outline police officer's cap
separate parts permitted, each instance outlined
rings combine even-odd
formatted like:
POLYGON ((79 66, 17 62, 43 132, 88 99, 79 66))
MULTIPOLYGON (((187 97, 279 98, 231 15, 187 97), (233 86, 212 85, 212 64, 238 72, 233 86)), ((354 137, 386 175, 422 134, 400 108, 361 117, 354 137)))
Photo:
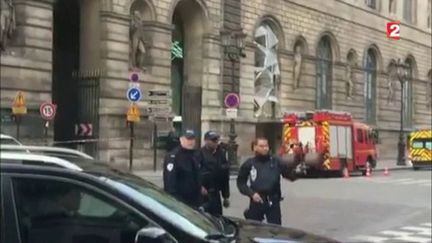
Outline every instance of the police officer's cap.
POLYGON ((192 139, 196 138, 196 134, 194 130, 192 129, 185 129, 183 132, 182 136, 188 139, 192 139))
POLYGON ((218 134, 214 131, 209 131, 205 133, 204 138, 206 140, 218 140, 220 138, 219 134, 218 134))

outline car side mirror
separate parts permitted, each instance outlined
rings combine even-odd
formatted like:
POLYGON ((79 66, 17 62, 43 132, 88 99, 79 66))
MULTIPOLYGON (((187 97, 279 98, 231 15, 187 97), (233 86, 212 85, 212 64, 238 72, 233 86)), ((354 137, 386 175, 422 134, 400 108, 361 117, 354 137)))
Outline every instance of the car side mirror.
POLYGON ((136 233, 135 242, 136 243, 166 243, 173 242, 165 230, 155 227, 147 227, 149 228, 144 228, 140 230, 136 233))

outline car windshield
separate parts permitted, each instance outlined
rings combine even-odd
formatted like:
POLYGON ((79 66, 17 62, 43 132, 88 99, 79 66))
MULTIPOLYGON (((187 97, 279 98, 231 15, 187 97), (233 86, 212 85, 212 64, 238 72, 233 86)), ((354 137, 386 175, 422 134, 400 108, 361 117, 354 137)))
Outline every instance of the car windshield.
POLYGON ((432 141, 427 139, 418 139, 414 140, 412 144, 412 148, 421 148, 432 149, 432 141))
POLYGON ((207 217, 198 211, 193 209, 185 204, 180 202, 154 185, 134 176, 98 176, 101 180, 120 191, 141 204, 146 208, 165 220, 173 224, 184 231, 188 232, 199 238, 204 238, 210 235, 214 235, 221 234, 218 226, 212 221, 210 217, 207 217))

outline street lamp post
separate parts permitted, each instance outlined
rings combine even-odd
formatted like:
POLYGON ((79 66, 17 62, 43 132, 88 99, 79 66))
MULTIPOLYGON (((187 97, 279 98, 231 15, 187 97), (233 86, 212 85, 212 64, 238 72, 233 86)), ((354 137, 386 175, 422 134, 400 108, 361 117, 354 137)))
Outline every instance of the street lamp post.
MULTIPOLYGON (((245 44, 244 40, 246 36, 241 29, 237 31, 233 31, 225 30, 221 31, 221 41, 224 48, 224 54, 228 57, 231 62, 231 92, 237 93, 235 86, 236 82, 235 77, 235 63, 240 61, 240 58, 246 56, 243 52, 245 44)), ((237 169, 238 165, 237 156, 238 143, 237 145, 236 140, 237 136, 235 126, 235 120, 233 117, 230 121, 230 127, 228 137, 229 137, 228 146, 228 159, 231 163, 232 169, 237 169)))
POLYGON ((405 122, 404 116, 406 107, 404 105, 404 96, 405 82, 407 82, 408 76, 408 70, 407 65, 403 64, 400 58, 399 58, 396 64, 397 77, 400 83, 401 91, 401 95, 400 100, 401 98, 400 121, 399 139, 398 144, 398 150, 397 165, 406 165, 405 155, 406 143, 405 145, 404 124, 404 120, 405 122))

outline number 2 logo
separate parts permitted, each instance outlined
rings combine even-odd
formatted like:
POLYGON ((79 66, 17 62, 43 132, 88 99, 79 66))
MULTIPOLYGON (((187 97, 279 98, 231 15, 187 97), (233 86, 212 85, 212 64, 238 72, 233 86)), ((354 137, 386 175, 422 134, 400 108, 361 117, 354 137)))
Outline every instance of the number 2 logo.
POLYGON ((386 27, 387 33, 387 37, 391 39, 399 40, 400 38, 400 22, 388 22, 387 25, 387 29, 386 27))

